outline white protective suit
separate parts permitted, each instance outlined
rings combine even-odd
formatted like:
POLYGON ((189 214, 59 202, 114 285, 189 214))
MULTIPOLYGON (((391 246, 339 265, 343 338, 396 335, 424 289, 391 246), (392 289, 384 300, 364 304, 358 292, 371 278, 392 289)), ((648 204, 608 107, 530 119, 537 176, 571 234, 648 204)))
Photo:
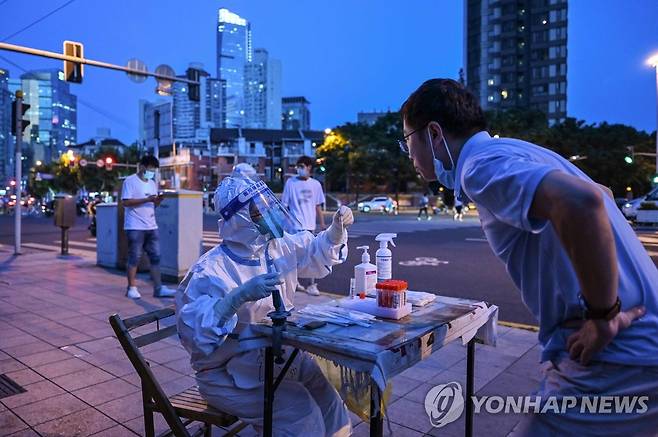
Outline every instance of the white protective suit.
MULTIPOLYGON (((279 286, 286 309, 292 310, 294 293, 300 276, 322 278, 331 272, 331 266, 343 262, 347 255, 347 234, 344 230, 339 242, 335 239, 336 232, 325 231, 315 237, 309 232, 290 234, 266 242, 255 228, 249 217, 249 212, 241 212, 228 220, 220 220, 220 234, 224 242, 203 255, 189 271, 178 289, 176 299, 178 331, 183 345, 190 354, 200 392, 212 406, 238 417, 253 426, 259 433, 262 429, 263 415, 264 346, 269 345, 269 340, 257 335, 250 329, 249 324, 267 318, 267 314, 274 309, 271 296, 257 301, 242 304, 234 316, 222 324, 216 310, 216 304, 253 277, 268 273, 268 262, 273 262, 276 271, 280 273, 283 284, 279 286)), ((324 376, 311 356, 300 352, 275 393, 273 412, 273 435, 278 436, 339 436, 351 434, 351 425, 348 413, 343 401, 324 376)), ((215 195, 218 211, 246 187, 249 181, 237 175, 222 182, 215 195)), ((292 349, 284 347, 285 358, 290 356, 292 349)), ((275 376, 281 371, 277 365, 275 376)))

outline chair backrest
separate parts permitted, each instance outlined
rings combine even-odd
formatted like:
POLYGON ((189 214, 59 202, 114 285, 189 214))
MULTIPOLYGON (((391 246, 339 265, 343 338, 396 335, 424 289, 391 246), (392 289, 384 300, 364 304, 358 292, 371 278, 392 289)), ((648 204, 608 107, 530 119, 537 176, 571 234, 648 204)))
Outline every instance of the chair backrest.
POLYGON ((177 334, 177 328, 175 324, 160 329, 160 320, 175 316, 174 308, 165 308, 125 319, 116 314, 110 316, 109 321, 124 351, 141 379, 144 402, 154 402, 176 436, 189 436, 188 432, 175 411, 167 396, 159 384, 139 349, 145 346, 177 334), (155 329, 151 332, 134 337, 131 335, 131 331, 137 328, 151 324, 155 323, 155 329))

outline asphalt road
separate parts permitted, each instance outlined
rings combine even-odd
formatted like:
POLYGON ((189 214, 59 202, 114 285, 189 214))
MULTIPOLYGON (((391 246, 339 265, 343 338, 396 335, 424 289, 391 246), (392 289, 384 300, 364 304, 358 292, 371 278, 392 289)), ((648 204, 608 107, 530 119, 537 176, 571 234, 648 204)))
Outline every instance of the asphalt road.
MULTIPOLYGON (((348 294, 349 278, 353 276, 353 267, 361 261, 361 251, 356 250, 356 246, 369 245, 373 263, 378 244, 374 239, 379 232, 398 232, 397 248, 393 248, 393 277, 408 280, 410 289, 488 301, 500 307, 499 320, 533 325, 537 322, 522 303, 519 293, 507 275, 503 265, 493 254, 485 240, 476 217, 467 217, 464 222, 456 222, 445 216, 429 221, 416 221, 415 215, 384 216, 371 214, 356 214, 356 224, 350 229, 349 255, 346 263, 335 267, 332 274, 318 282, 320 290, 341 294, 348 294)), ((24 217, 23 222, 23 232, 22 239, 26 252, 38 250, 59 251, 59 228, 54 227, 52 219, 44 218, 24 217)), ((95 239, 91 237, 87 229, 88 219, 79 216, 75 227, 70 230, 70 248, 95 252, 95 239)), ((204 243, 206 250, 218 243, 217 228, 217 216, 204 215, 204 243)), ((0 215, 0 245, 13 246, 13 217, 0 215)), ((658 232, 649 230, 637 232, 658 265, 658 232)), ((331 223, 328 215, 326 222, 331 223)))

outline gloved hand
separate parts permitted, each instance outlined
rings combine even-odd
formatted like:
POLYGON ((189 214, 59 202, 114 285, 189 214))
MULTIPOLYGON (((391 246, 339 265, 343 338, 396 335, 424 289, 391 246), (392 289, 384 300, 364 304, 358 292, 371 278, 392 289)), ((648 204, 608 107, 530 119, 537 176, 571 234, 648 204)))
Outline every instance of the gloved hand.
POLYGON ((343 241, 345 233, 345 229, 354 223, 354 218, 351 209, 345 206, 341 206, 333 217, 332 223, 327 230, 327 234, 329 239, 332 244, 338 244, 343 241))
POLYGON ((271 295, 278 285, 283 283, 279 273, 268 273, 256 276, 246 282, 240 286, 235 288, 232 292, 216 303, 214 307, 221 324, 226 323, 238 310, 245 302, 256 301, 271 295))

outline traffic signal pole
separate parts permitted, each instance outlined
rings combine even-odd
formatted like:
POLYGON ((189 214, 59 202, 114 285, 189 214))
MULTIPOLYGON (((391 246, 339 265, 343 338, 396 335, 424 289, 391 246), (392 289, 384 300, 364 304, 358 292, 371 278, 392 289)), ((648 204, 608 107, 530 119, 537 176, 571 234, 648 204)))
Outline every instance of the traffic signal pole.
POLYGON ((130 68, 109 63, 94 60, 82 57, 73 56, 37 49, 0 42, 0 50, 4 50, 31 55, 66 61, 78 64, 83 64, 102 68, 115 70, 138 76, 147 76, 162 80, 174 82, 182 82, 198 86, 199 82, 180 77, 173 77, 130 68))
POLYGON ((14 255, 21 255, 21 238, 22 200, 21 196, 22 192, 22 143, 23 129, 22 110, 23 92, 19 89, 16 93, 16 98, 15 103, 16 107, 15 128, 15 187, 16 198, 15 209, 15 248, 14 255))

